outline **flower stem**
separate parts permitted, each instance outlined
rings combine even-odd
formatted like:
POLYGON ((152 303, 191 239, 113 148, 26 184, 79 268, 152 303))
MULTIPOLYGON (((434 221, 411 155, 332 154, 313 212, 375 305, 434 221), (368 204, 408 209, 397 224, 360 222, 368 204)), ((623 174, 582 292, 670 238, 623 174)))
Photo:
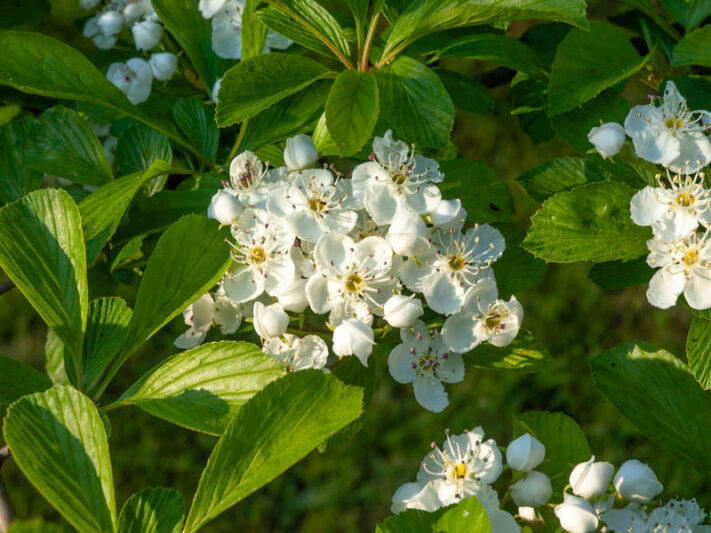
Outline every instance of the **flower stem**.
POLYGON ((368 72, 369 55, 378 21, 381 13, 383 4, 382 0, 376 4, 370 23, 360 59, 359 66, 360 71, 364 72, 368 72))

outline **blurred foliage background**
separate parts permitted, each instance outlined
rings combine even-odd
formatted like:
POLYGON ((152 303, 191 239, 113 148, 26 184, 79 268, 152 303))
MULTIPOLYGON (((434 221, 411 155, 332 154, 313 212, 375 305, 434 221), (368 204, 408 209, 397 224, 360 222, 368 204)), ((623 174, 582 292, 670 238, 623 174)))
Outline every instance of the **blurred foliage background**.
MULTIPOLYGON (((575 418, 587 434, 593 454, 616 465, 631 457, 650 464, 665 486, 664 496, 697 497, 704 508, 711 507, 711 481, 642 437, 592 386, 589 358, 621 342, 645 339, 682 357, 691 314, 680 305, 668 311, 658 311, 647 304, 643 287, 605 293, 587 277, 591 264, 550 265, 542 285, 518 295, 525 309, 524 325, 546 344, 554 360, 547 371, 536 374, 514 374, 469 368, 464 382, 449 387, 450 405, 442 414, 429 413, 416 404, 410 386, 397 385, 388 375, 386 355, 375 359, 377 386, 362 430, 346 443, 321 454, 314 452, 284 475, 205 526, 205 532, 260 531, 369 531, 389 513, 391 496, 398 486, 413 479, 431 441, 442 441, 446 427, 456 433, 479 425, 503 446, 511 440, 513 415, 528 409, 561 411, 575 418)), ((189 503, 215 439, 174 426, 130 407, 111 412, 112 433, 110 443, 119 506, 135 491, 148 486, 169 486, 178 489, 189 503)), ((551 158, 575 153, 558 138, 534 145, 512 115, 508 86, 494 88, 495 111, 486 117, 458 111, 452 139, 461 156, 488 163, 509 185, 516 204, 515 221, 525 227, 536 206, 513 181, 517 176, 551 158)), ((16 289, 0 297, 0 353, 43 368, 46 327, 16 289)), ((178 319, 158 333, 128 362, 109 391, 109 399, 116 396, 160 360, 176 352, 171 342, 186 327, 178 319)), ((3 469, 3 477, 18 518, 38 517, 63 521, 10 461, 3 469)), ((80 39, 77 28, 65 26, 61 8, 46 31, 75 45, 80 39)), ((450 59, 445 67, 471 75, 491 69, 490 65, 450 59)), ((588 11, 591 18, 610 17, 621 8, 620 2, 593 2, 588 11)), ((508 30, 519 36, 527 26, 518 23, 508 30)), ((133 302, 135 287, 123 295, 133 302)), ((632 86, 632 99, 643 99, 632 86)), ((61 0, 70 9, 75 0, 61 0)), ((207 340, 217 340, 215 330, 207 340)))

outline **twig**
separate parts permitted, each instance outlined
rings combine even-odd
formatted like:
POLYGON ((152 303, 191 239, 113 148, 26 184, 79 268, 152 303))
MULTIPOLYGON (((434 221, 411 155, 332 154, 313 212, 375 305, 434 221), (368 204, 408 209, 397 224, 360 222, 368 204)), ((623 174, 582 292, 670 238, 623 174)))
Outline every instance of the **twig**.
MULTIPOLYGON (((0 533, 5 533, 9 528, 14 518, 12 508, 8 496, 1 479, 0 480, 0 533)), ((8 446, 0 448, 0 471, 4 461, 10 457, 11 453, 8 446)))
POLYGON ((12 280, 7 280, 1 283, 0 284, 0 294, 4 294, 12 289, 16 286, 12 280))

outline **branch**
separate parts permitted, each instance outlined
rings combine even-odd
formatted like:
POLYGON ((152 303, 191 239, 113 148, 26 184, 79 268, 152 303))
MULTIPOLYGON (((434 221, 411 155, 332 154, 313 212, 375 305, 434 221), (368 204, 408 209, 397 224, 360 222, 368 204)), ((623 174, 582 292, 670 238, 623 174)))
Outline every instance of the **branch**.
MULTIPOLYGON (((5 533, 9 528, 14 518, 12 508, 8 496, 1 479, 0 480, 0 533, 5 533)), ((6 446, 0 449, 0 470, 5 460, 12 456, 8 446, 6 446)))
POLYGON ((1 283, 0 284, 0 295, 5 293, 9 291, 15 287, 15 283, 11 280, 7 280, 1 283))

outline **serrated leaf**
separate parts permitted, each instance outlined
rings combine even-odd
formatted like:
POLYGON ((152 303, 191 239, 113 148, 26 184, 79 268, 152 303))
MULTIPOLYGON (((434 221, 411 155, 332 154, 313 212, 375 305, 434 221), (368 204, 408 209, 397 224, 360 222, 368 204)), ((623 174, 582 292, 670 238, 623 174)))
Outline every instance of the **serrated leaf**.
POLYGON ((685 35, 674 48, 672 54, 672 63, 676 66, 688 65, 711 66, 711 36, 711 26, 707 25, 685 35))
POLYGON ((376 526, 376 533, 392 533, 411 532, 434 533, 492 533, 492 528, 486 510, 476 497, 469 497, 456 504, 441 508, 433 512, 429 512, 411 509, 389 517, 381 523, 376 526))
POLYGON ((275 8, 267 7, 257 11, 257 16, 258 20, 270 29, 304 47, 320 54, 327 56, 332 57, 331 50, 320 40, 316 36, 303 26, 298 24, 294 24, 293 20, 290 16, 275 8))
POLYGON ((268 384, 286 373, 284 367, 273 358, 263 353, 257 346, 244 342, 223 341, 203 345, 177 355, 160 364, 142 377, 115 402, 114 406, 134 405, 155 416, 190 429, 220 436, 233 417, 247 401, 268 384))
POLYGON ((86 257, 79 210, 74 202, 64 190, 45 189, 33 192, 0 209, 0 266, 22 292, 47 324, 59 337, 69 349, 76 363, 81 364, 82 346, 88 311, 88 292, 86 272, 86 257))
POLYGON ((378 118, 379 112, 379 102, 378 87, 374 75, 369 72, 360 72, 352 70, 344 70, 338 76, 331 87, 325 107, 326 125, 342 156, 349 156, 360 150, 370 138, 378 118))
POLYGON ((29 142, 31 125, 34 119, 24 118, 11 122, 0 129, 0 177, 0 202, 7 203, 15 200, 27 193, 39 187, 42 175, 31 169, 25 162, 25 152, 29 142))
POLYGON ((589 274, 590 279, 597 285, 602 288, 608 290, 616 290, 648 283, 654 272, 646 263, 646 256, 641 258, 628 261, 617 261, 600 263, 596 263, 592 268, 589 274))
POLYGON ((212 107, 208 108, 199 98, 185 98, 177 101, 173 108, 173 116, 176 123, 189 141, 195 145, 208 161, 214 161, 219 143, 219 132, 215 123, 213 113, 212 107))
POLYGON ((185 512, 185 505, 179 492, 173 488, 147 488, 131 496, 126 502, 120 512, 117 529, 118 533, 181 533, 185 512))
POLYGON ((67 179, 78 184, 99 186, 113 179, 111 168, 96 134, 87 121, 72 109, 57 106, 44 111, 33 124, 30 131, 31 139, 23 157, 29 166, 35 170, 67 179))
POLYGON ((584 261, 603 262, 617 260, 635 259, 648 253, 646 242, 652 236, 649 228, 634 225, 630 217, 629 204, 634 191, 625 185, 613 182, 602 182, 581 186, 571 191, 560 192, 546 200, 533 217, 531 226, 523 245, 525 249, 548 262, 567 262, 584 261))
POLYGON ((707 0, 661 0, 661 3, 670 14, 685 27, 687 31, 693 29, 703 21, 707 16, 711 15, 711 3, 707 0))
POLYGON ((242 59, 247 59, 262 54, 264 50, 267 34, 267 27, 259 21, 258 13, 256 9, 262 0, 246 0, 241 17, 241 27, 240 32, 241 44, 241 53, 242 59))
POLYGON ((163 161, 171 165, 173 155, 168 138, 157 131, 142 124, 135 124, 122 133, 118 142, 116 154, 117 166, 120 174, 124 175, 148 170, 156 161, 163 161))
POLYGON ((526 373, 536 372, 546 367, 551 361, 551 357, 546 347, 528 331, 522 329, 512 343, 505 347, 497 347, 487 343, 481 344, 463 356, 465 364, 478 367, 526 373))
POLYGON ((216 115, 218 125, 222 127, 229 126, 254 116, 287 97, 300 91, 320 79, 334 76, 333 72, 314 60, 289 54, 279 53, 270 53, 242 61, 226 73, 220 87, 216 115))
POLYGON ((604 90, 628 78, 644 66, 650 56, 640 57, 632 44, 619 30, 609 23, 602 21, 595 21, 590 23, 589 31, 574 29, 569 32, 559 45, 557 54, 552 66, 549 93, 550 108, 549 115, 554 116, 571 110, 592 99, 604 90))
POLYGON ((440 79, 456 107, 469 112, 477 114, 487 114, 493 111, 494 107, 493 100, 487 88, 481 83, 470 77, 457 72, 443 69, 435 69, 436 74, 440 79))
POLYGON ((305 456, 322 442, 358 417, 361 413, 363 393, 359 388, 345 385, 332 376, 316 370, 305 370, 289 374, 269 385, 249 401, 231 421, 215 447, 204 471, 185 525, 185 533, 195 532, 210 520, 273 479, 305 456))
POLYGON ((34 368, 17 360, 0 355, 0 405, 5 405, 10 404, 25 395, 45 390, 51 387, 52 383, 49 378, 34 368))
POLYGON ((591 364, 595 387, 610 400, 620 412, 646 436, 668 452, 692 464, 707 476, 711 475, 711 457, 708 452, 708 443, 711 439, 711 400, 699 385, 685 364, 670 353, 648 343, 622 344, 593 358, 591 364))
POLYGON ((113 532, 115 528, 115 504, 111 465, 105 429, 98 411, 91 400, 71 387, 55 387, 47 391, 23 397, 10 407, 4 426, 4 434, 15 461, 25 475, 38 490, 72 526, 82 533, 113 532))
POLYGON ((711 389, 711 322, 702 318, 696 317, 693 320, 687 335, 687 340, 686 347, 688 364, 690 368, 697 380, 705 390, 711 389))

